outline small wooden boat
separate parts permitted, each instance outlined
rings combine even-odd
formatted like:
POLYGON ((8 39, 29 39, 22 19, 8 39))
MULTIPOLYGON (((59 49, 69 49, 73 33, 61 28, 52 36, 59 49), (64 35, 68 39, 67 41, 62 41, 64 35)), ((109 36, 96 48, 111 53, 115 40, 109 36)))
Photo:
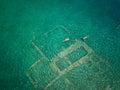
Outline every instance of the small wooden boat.
POLYGON ((84 41, 85 41, 88 37, 89 36, 85 36, 81 38, 83 42, 84 41))
POLYGON ((62 41, 65 42, 66 42, 70 40, 70 38, 66 38, 62 41))

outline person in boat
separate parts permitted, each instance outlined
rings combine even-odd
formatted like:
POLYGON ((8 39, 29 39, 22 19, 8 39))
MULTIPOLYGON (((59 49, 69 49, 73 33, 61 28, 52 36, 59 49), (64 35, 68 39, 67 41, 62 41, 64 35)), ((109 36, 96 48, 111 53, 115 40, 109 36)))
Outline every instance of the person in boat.
POLYGON ((84 41, 85 41, 88 37, 89 36, 85 36, 81 38, 83 42, 84 41))

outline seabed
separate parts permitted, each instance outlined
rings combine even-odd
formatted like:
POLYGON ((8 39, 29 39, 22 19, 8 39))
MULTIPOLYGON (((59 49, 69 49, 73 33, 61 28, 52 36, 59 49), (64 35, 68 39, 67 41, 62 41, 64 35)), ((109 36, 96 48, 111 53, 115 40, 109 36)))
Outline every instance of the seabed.
POLYGON ((104 60, 97 55, 96 54, 92 49, 91 47, 90 47, 84 42, 80 40, 76 40, 76 42, 69 42, 71 41, 66 42, 62 42, 62 41, 64 38, 69 36, 69 30, 63 26, 61 25, 60 25, 42 35, 41 41, 37 40, 39 39, 34 40, 31 42, 34 49, 38 52, 41 57, 41 58, 34 63, 26 70, 26 74, 33 86, 38 89, 47 90, 92 90, 94 87, 94 90, 110 90, 110 86, 108 81, 107 76, 105 73, 106 72, 108 67, 109 67, 109 63, 104 60), (51 44, 50 48, 53 46, 53 48, 51 48, 56 50, 53 52, 50 50, 46 51, 45 49, 47 49, 44 44, 44 41, 42 44, 43 39, 46 39, 47 36, 48 43, 45 44, 51 44), (61 33, 59 32, 63 32, 65 35, 65 37, 63 37, 58 35, 58 42, 57 41, 57 40, 52 38, 54 38, 54 35, 61 33), (53 42, 58 43, 61 41, 61 45, 55 48, 54 48, 55 44, 53 42), (53 40, 52 44, 50 39, 51 39, 53 40), (49 54, 53 53, 52 55, 49 54))

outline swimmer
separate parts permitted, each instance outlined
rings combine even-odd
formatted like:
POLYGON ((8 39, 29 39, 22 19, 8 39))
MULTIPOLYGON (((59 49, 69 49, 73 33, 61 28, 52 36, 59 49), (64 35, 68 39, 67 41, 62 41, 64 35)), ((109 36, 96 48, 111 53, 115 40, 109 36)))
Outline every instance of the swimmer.
POLYGON ((65 42, 66 42, 70 40, 70 38, 66 38, 62 41, 65 42))
POLYGON ((81 38, 84 42, 88 37, 89 36, 85 36, 81 38))
POLYGON ((77 42, 77 39, 76 39, 74 40, 73 41, 73 42, 77 42))

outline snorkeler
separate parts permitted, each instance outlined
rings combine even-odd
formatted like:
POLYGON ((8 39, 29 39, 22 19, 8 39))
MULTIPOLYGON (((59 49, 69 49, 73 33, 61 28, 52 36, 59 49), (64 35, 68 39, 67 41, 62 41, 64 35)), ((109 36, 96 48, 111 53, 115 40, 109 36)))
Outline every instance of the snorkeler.
POLYGON ((76 39, 74 40, 73 41, 73 42, 77 42, 77 39, 76 39))

